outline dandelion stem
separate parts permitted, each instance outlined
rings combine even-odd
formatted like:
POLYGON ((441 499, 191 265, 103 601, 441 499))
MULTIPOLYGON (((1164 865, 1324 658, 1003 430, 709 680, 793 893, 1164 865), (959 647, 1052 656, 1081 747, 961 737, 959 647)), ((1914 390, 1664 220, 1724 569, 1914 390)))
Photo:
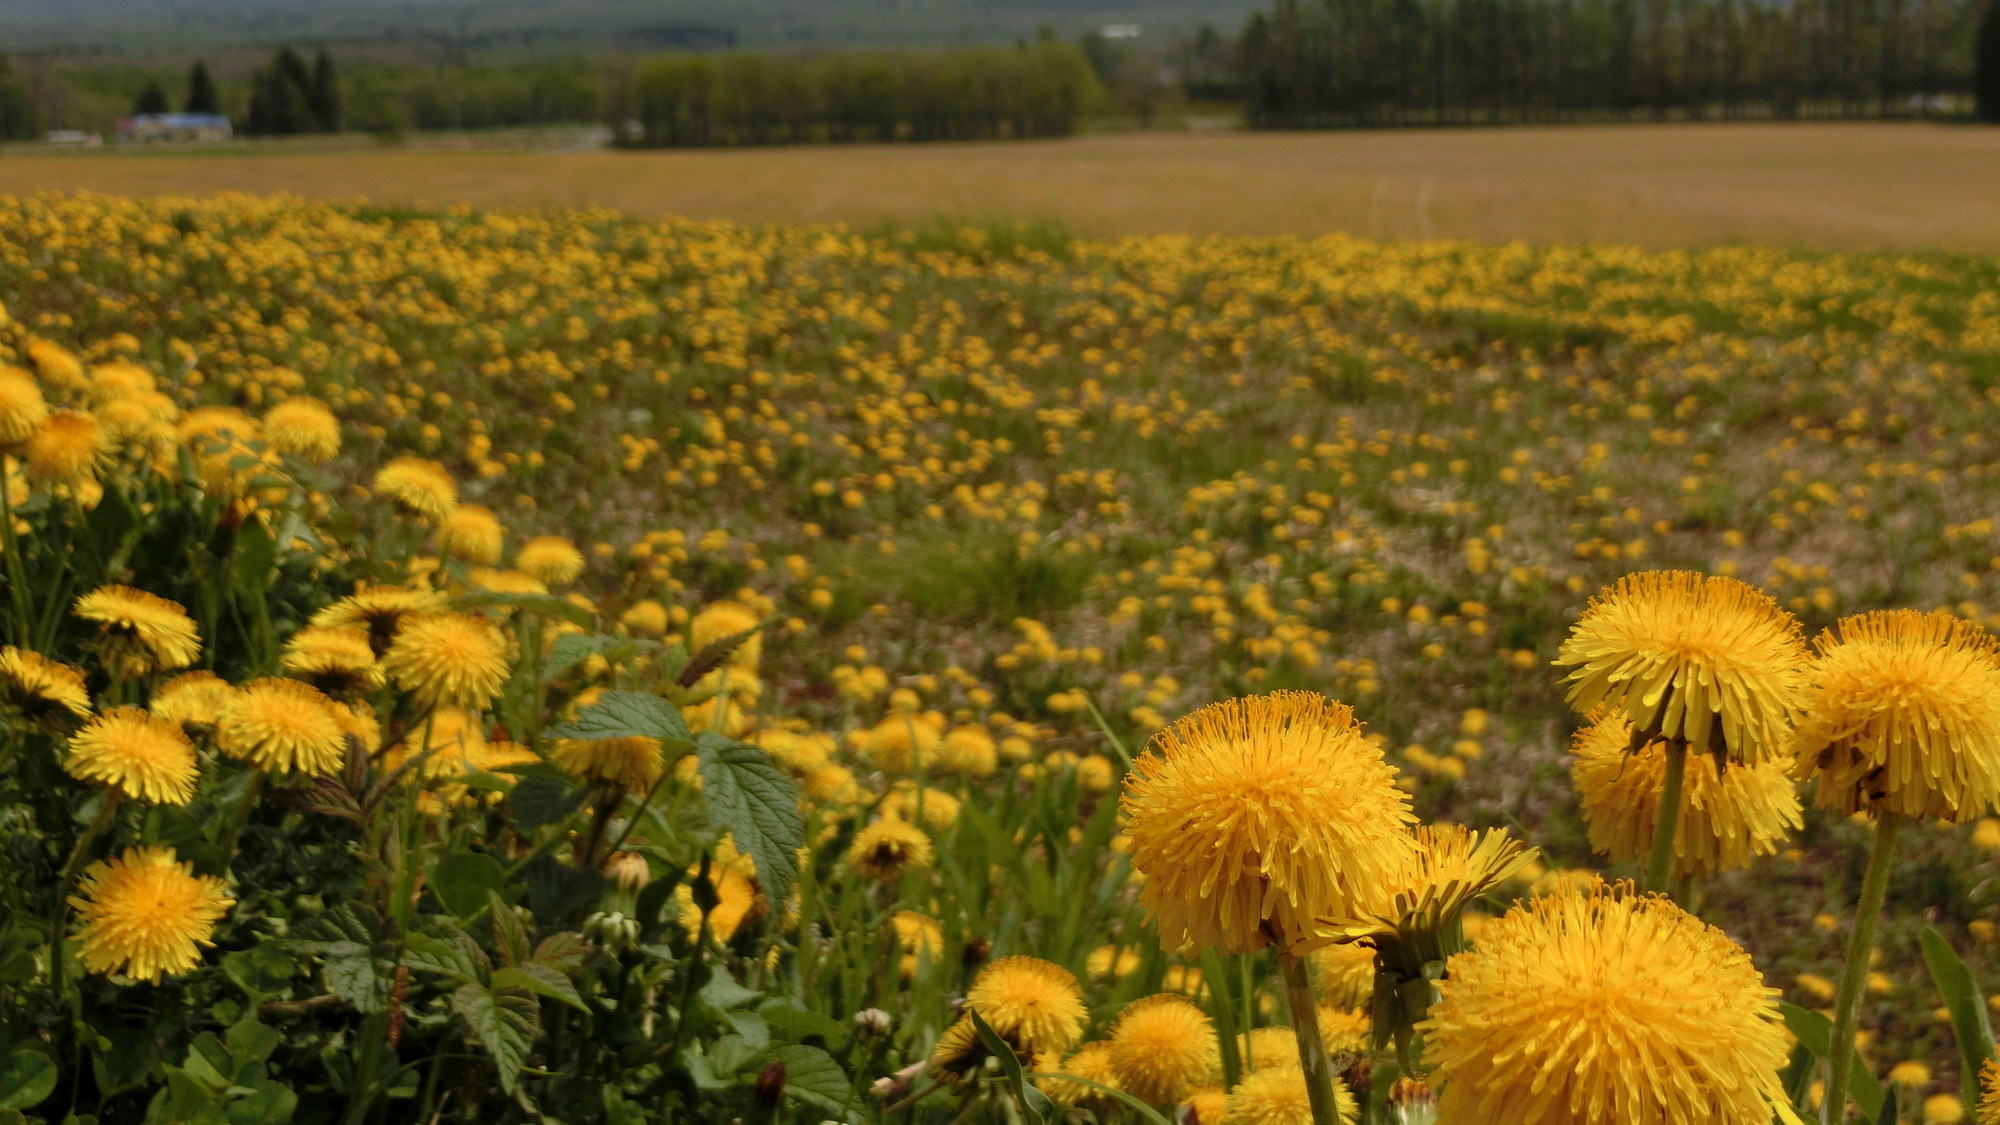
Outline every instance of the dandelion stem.
POLYGON ((1644 887, 1647 891, 1665 893, 1670 891, 1676 836, 1681 817, 1688 750, 1685 740, 1671 739, 1666 744, 1666 765, 1653 837, 1645 872, 1644 887))
POLYGON ((1830 1042, 1829 1074, 1823 1104, 1823 1121, 1835 1123, 1845 1120, 1860 996, 1868 975, 1868 964, 1892 866, 1895 842, 1905 818, 1894 812, 1883 814, 1877 821, 1874 840, 1859 895, 1843 973, 1835 1000, 1835 1013, 1830 1042))
POLYGON ((1315 1125, 1340 1125, 1341 1119, 1333 1083, 1332 1065, 1318 1026, 1317 1013, 1304 959, 1281 950, 1277 955, 1315 1125))

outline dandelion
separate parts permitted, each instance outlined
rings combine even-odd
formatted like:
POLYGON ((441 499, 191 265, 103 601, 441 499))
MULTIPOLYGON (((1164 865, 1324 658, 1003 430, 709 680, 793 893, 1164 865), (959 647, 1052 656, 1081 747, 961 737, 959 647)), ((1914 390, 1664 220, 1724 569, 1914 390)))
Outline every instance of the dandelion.
POLYGON ((1350 709, 1311 692, 1282 692, 1209 706, 1162 730, 1128 779, 1124 799, 1133 865, 1144 877, 1140 901, 1156 915, 1163 946, 1170 949, 1210 947, 1241 953, 1275 944, 1282 950, 1309 945, 1319 936, 1318 917, 1339 913, 1408 855, 1409 803, 1378 747, 1363 737, 1350 709))
POLYGON ((1796 621, 1766 593, 1739 580, 1680 571, 1649 571, 1626 576, 1594 598, 1561 647, 1556 666, 1570 667, 1568 701, 1585 715, 1602 704, 1627 717, 1644 736, 1678 741, 1697 754, 1717 752, 1744 763, 1782 756, 1788 749, 1789 720, 1807 657, 1796 621))
POLYGON ((1087 1017, 1080 988, 1073 975, 1055 964, 1034 957, 1015 956, 998 959, 983 968, 967 993, 966 1004, 983 1018, 996 1033, 1024 1057, 1065 1052, 1076 1045, 1087 1017))
POLYGON ((40 389, 27 372, 15 367, 0 365, 0 444, 9 445, 26 441, 48 418, 49 410, 40 389))
POLYGON ((210 671, 198 670, 180 675, 164 682, 154 692, 148 707, 155 715, 184 727, 200 729, 213 727, 218 721, 223 710, 234 696, 236 689, 210 671))
POLYGON ((279 453, 298 456, 312 463, 320 463, 330 460, 338 454, 341 442, 340 423, 325 404, 311 397, 291 397, 270 410, 263 419, 263 432, 271 447, 279 453))
POLYGON ((1053 1068, 1059 1073, 1083 1081, 1079 1082, 1059 1077, 1048 1077, 1038 1080, 1037 1085, 1051 1100, 1063 1105, 1108 1108, 1115 1100, 1103 1091, 1083 1082, 1094 1083, 1096 1087, 1118 1088, 1109 1045, 1103 1041, 1083 1045, 1053 1068))
POLYGON ((151 674, 186 667, 200 654, 200 641, 195 623, 178 603, 127 586, 108 585, 81 596, 72 608, 75 616, 99 625, 99 648, 108 671, 121 678, 137 679, 151 674))
MULTIPOLYGON (((1922 818, 1958 823, 1984 815, 2000 793, 2000 645, 1982 629, 1947 613, 1900 610, 1845 617, 1815 639, 1819 657, 1810 670, 1796 746, 1799 772, 1816 779, 1820 805, 1876 816, 1875 837, 1859 895, 1842 978, 1834 1003, 1833 1043, 1851 1042, 1886 890, 1895 841, 1905 821, 1922 818)), ((1852 1053, 1835 1051, 1829 1067, 1829 1102, 1842 1108, 1852 1053)))
POLYGON ((109 438, 100 422, 90 413, 66 409, 49 413, 27 438, 23 453, 26 475, 31 482, 53 485, 78 485, 95 479, 100 464, 110 452, 109 438))
MULTIPOLYGON (((1309 1099, 1305 1072, 1295 1063, 1257 1068, 1228 1093, 1222 1125, 1312 1125, 1315 1121, 1309 1099)), ((1338 1119, 1343 1125, 1355 1125, 1359 1115, 1358 1105, 1346 1085, 1336 1080, 1335 1088, 1338 1119)))
POLYGON ((615 786, 632 793, 643 793, 651 789, 664 771, 663 747, 659 740, 640 735, 596 740, 558 739, 551 752, 551 760, 559 767, 585 780, 615 786))
POLYGON ((377 472, 373 484, 374 490, 411 513, 431 522, 440 524, 447 520, 457 505, 457 485, 447 471, 438 462, 412 457, 397 457, 377 472))
POLYGON ((1314 968, 1314 986, 1317 997, 1322 1003, 1347 1008, 1361 1008, 1369 1004, 1373 993, 1375 977, 1375 958, 1373 949, 1366 944, 1331 944, 1314 951, 1311 958, 1314 968))
POLYGON ((386 678, 371 646, 368 633, 359 629, 308 626, 292 636, 286 643, 280 664, 290 675, 317 688, 331 697, 348 698, 368 694, 384 685, 386 678))
MULTIPOLYGON (((1745 867, 1754 855, 1773 855, 1802 823, 1800 802, 1789 763, 1779 760, 1719 768, 1711 757, 1687 761, 1680 821, 1674 836, 1673 879, 1745 867)), ((1577 733, 1572 744, 1572 775, 1594 849, 1618 862, 1642 860, 1655 833, 1669 752, 1664 741, 1649 741, 1634 751, 1630 721, 1610 713, 1577 733)))
POLYGON ((882 818, 870 824, 858 832, 847 853, 847 865, 865 878, 886 882, 897 881, 907 872, 920 871, 929 867, 934 855, 930 839, 920 828, 897 818, 882 818))
POLYGON ((943 953, 944 935, 941 925, 933 918, 915 911, 901 910, 892 914, 891 923, 901 950, 900 969, 902 979, 908 981, 914 978, 919 968, 927 961, 936 961, 943 953))
POLYGON ((188 973, 200 964, 199 946, 210 945, 214 927, 233 904, 220 878, 193 875, 192 863, 180 863, 171 848, 142 846, 93 864, 81 876, 78 895, 69 899, 80 921, 78 958, 89 971, 157 982, 164 976, 188 973))
POLYGON ((504 528, 495 514, 488 508, 475 504, 460 504, 446 520, 442 533, 445 549, 454 557, 479 566, 496 566, 502 557, 504 545, 504 528))
POLYGON ((78 779, 102 783, 138 800, 162 804, 186 804, 193 795, 199 771, 195 747, 179 726, 139 708, 119 707, 99 714, 68 739, 62 764, 65 771, 78 779))
POLYGON ((634 637, 656 639, 664 634, 668 626, 668 616, 665 607, 657 600, 647 599, 630 606, 620 617, 618 622, 634 637))
POLYGON ((399 631, 410 622, 445 611, 448 603, 443 593, 396 586, 360 586, 353 594, 315 613, 310 622, 314 626, 333 629, 359 628, 367 631, 371 646, 378 655, 385 652, 399 631))
POLYGON ((483 708, 500 692, 509 674, 504 642, 498 631, 483 621, 459 613, 437 613, 404 624, 383 656, 383 667, 400 687, 427 705, 483 708))
POLYGON ((264 677, 241 686, 221 712, 215 731, 216 746, 226 755, 248 761, 266 772, 297 771, 316 776, 330 776, 343 766, 346 754, 345 733, 333 710, 333 702, 315 688, 295 680, 264 677))
POLYGON ((1152 1105, 1171 1105, 1184 1099, 1192 1090, 1213 1084, 1220 1075, 1220 1046, 1214 1026, 1207 1014, 1183 996, 1163 992, 1134 1001, 1119 1014, 1108 1038, 1108 1055, 1120 1089, 1152 1105))
POLYGON ((2000 1125, 2000 1061, 1990 1057, 1982 1063, 1979 1074, 1980 1095, 1977 1106, 1978 1125, 2000 1125))
MULTIPOLYGON (((689 647, 697 653, 708 646, 755 629, 762 620, 761 616, 748 607, 734 601, 723 601, 708 605, 695 615, 689 626, 689 647)), ((729 656, 729 662, 737 667, 753 669, 758 665, 761 655, 762 633, 751 633, 729 656)))
POLYGON ((515 567, 550 587, 562 586, 573 582, 582 572, 585 561, 580 551, 568 540, 559 536, 541 536, 529 540, 520 547, 515 556, 515 567))
POLYGON ((897 774, 911 773, 918 763, 929 763, 937 755, 942 738, 937 725, 925 716, 901 713, 890 715, 868 732, 865 745, 870 759, 876 768, 886 773, 897 774))
POLYGON ((88 717, 92 710, 82 671, 70 665, 50 659, 36 652, 11 646, 0 647, 0 697, 27 721, 45 729, 60 730, 76 719, 88 717))
POLYGON ((1484 929, 1477 949, 1450 958, 1431 1015, 1419 1028, 1426 1040, 1425 1060, 1443 1081, 1439 1120, 1450 1122, 1506 1122, 1528 1125, 1663 1125, 1700 1121, 1729 1125, 1767 1125, 1773 1118, 1799 1125, 1778 1076, 1790 1053, 1790 1039, 1778 1014, 1775 989, 1767 988, 1749 956, 1726 936, 1659 895, 1638 895, 1629 884, 1599 885, 1586 892, 1559 894, 1516 906, 1484 929))
MULTIPOLYGON (((768 904, 757 882, 754 861, 737 851, 732 838, 724 836, 712 855, 708 876, 717 901, 707 915, 707 925, 718 940, 726 943, 733 939, 741 926, 762 916, 768 911, 768 904)), ((703 910, 695 903, 692 884, 700 869, 698 865, 689 869, 690 878, 675 889, 682 925, 692 935, 697 934, 703 921, 703 910)))

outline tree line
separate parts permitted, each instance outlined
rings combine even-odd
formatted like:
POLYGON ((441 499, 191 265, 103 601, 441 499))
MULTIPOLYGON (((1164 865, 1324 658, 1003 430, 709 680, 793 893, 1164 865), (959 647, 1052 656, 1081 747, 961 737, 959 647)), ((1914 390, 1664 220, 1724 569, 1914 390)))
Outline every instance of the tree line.
POLYGON ((1034 44, 998 47, 853 53, 672 55, 643 64, 613 92, 612 117, 621 144, 644 147, 675 147, 1052 137, 1072 134, 1102 94, 1089 62, 1078 48, 1046 36, 1034 44))
POLYGON ((1981 116, 2000 114, 2000 0, 1990 4, 1982 25, 1978 0, 1794 0, 1773 6, 1753 0, 1279 0, 1274 10, 1252 16, 1236 44, 1242 89, 1253 127, 1275 128, 1629 119, 1896 117, 1959 112, 1966 95, 1992 87, 1979 101, 1981 116))

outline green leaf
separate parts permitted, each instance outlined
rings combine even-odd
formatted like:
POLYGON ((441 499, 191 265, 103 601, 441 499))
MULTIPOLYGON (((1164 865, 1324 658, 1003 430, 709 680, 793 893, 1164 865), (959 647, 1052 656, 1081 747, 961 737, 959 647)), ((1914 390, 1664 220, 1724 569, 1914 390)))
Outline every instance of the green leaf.
POLYGON ((1024 1118, 1032 1125, 1042 1125, 1054 1112, 1053 1103, 1038 1089, 1028 1084, 1020 1061, 1009 1044, 998 1035, 973 1007, 968 1006, 965 1010, 967 1018, 971 1019, 982 1043, 988 1051, 999 1060, 1008 1083, 1023 1112, 1024 1118))
POLYGON ((552 645, 550 655, 543 669, 544 676, 552 679, 589 656, 600 654, 626 643, 622 638, 608 636, 571 633, 565 633, 557 638, 552 645))
POLYGON ((725 971, 717 966, 714 974, 698 991, 699 998, 720 1012, 742 1007, 762 993, 741 986, 725 971))
POLYGON ((490 895, 500 890, 505 884, 504 868, 495 857, 483 853, 452 851, 439 857, 432 869, 430 885, 433 892, 448 911, 460 919, 469 919, 487 906, 490 895))
POLYGON ((533 1037, 538 1010, 531 998, 497 994, 477 984, 468 984, 457 990, 452 997, 452 1009, 463 1019, 472 1038, 493 1057, 502 1087, 509 1093, 516 1092, 521 1067, 533 1037))
POLYGON ((1205 950, 1201 957, 1203 980, 1209 987, 1211 996, 1210 1013, 1215 1020, 1226 1089, 1234 1089, 1242 1072, 1242 1065, 1233 998, 1229 990, 1231 978, 1218 954, 1213 949, 1205 950))
POLYGON ((580 1011, 589 1011, 570 979, 557 970, 546 965, 530 961, 497 970, 491 975, 491 986, 496 990, 509 988, 522 990, 557 1001, 580 1011))
POLYGON ((591 947, 581 934, 569 931, 548 935, 536 946, 530 960, 566 974, 571 974, 581 969, 589 954, 591 947))
POLYGON ((203 1032, 192 1041, 183 1064, 183 1071, 219 1096, 231 1085, 236 1065, 222 1041, 211 1032, 203 1032))
POLYGON ((509 965, 517 964, 529 957, 528 938, 520 916, 496 891, 489 897, 489 916, 491 920, 496 945, 503 963, 509 965))
POLYGON ((845 1109, 852 1090, 850 1079, 833 1057, 818 1047, 796 1044, 785 1044, 773 1050, 769 1055, 785 1064, 785 1093, 835 1114, 845 1109))
POLYGON ((24 1109, 35 1107, 52 1093, 58 1080, 58 1069, 52 1058, 38 1050, 24 1048, 12 1052, 0 1060, 0 1107, 24 1109))
POLYGON ((1123 1103, 1153 1125, 1175 1125, 1150 1105, 1121 1090, 1091 1080, 1060 1072, 1041 1072, 1030 1077, 1056 1079, 1084 1086, 1123 1103))
POLYGON ((781 999, 773 999, 760 1006, 758 1012, 770 1027, 795 1040, 816 1036, 828 1042, 836 1042, 847 1033, 847 1025, 824 1014, 800 1007, 781 999))
POLYGON ((664 698, 646 693, 627 691, 611 691, 605 693, 594 703, 581 711, 574 722, 556 725, 547 732, 551 738, 593 740, 627 737, 644 737, 657 739, 665 743, 691 743, 694 737, 676 707, 664 698))
POLYGON ((796 784, 761 748, 746 746, 705 732, 699 740, 699 764, 710 821, 728 830, 740 852, 753 858, 758 879, 771 902, 782 903, 789 898, 797 873, 797 850, 803 842, 804 830, 796 784))
POLYGON ((1950 1013, 1961 1055, 1962 1098, 1966 1106, 1977 1106, 1980 1094, 1978 1078, 1983 1064, 1994 1055, 1994 1038, 1988 1015, 1988 1007, 1972 972, 1936 929, 1927 927, 1920 938, 1923 955, 1931 975, 1950 1013))
POLYGON ((225 1043, 232 1058, 239 1062, 250 1061, 262 1061, 269 1058, 281 1041, 281 1035, 274 1029, 253 1019, 239 1022, 229 1028, 225 1035, 225 1043))
POLYGON ((445 939, 421 932, 412 932, 406 936, 402 963, 408 967, 449 977, 464 982, 477 982, 485 976, 484 956, 466 936, 458 932, 445 939))
POLYGON ((519 778, 508 798, 508 805, 513 814, 517 828, 523 832, 530 832, 539 827, 561 821, 580 805, 584 796, 584 787, 569 779, 552 773, 535 773, 519 778))
POLYGON ((1895 1087, 1891 1086, 1885 1090, 1883 1103, 1876 1117, 1876 1125, 1897 1125, 1898 1114, 1897 1109, 1898 1097, 1895 1087))
POLYGON ((261 520, 251 519, 244 522, 236 538, 233 581, 236 592, 245 599, 264 599, 271 582, 271 574, 276 562, 278 547, 272 535, 265 529, 261 520))
POLYGON ((298 1099, 296 1093, 288 1087, 274 1081, 263 1081, 252 1086, 248 1095, 230 1104, 226 1113, 230 1125, 281 1125, 291 1120, 296 1111, 298 1099))
MULTIPOLYGON (((1781 1003, 1779 1007, 1782 1018, 1795 1037, 1819 1058, 1829 1058, 1833 1024, 1825 1015, 1787 1003, 1781 1003)), ((1872 1119, 1879 1115, 1884 1097, 1883 1088, 1855 1049, 1850 1071, 1849 1095, 1861 1108, 1866 1119, 1872 1119)))
POLYGON ((547 922, 556 922, 596 902, 610 885, 608 878, 595 869, 573 867, 545 855, 530 865, 525 874, 529 904, 536 916, 547 922))

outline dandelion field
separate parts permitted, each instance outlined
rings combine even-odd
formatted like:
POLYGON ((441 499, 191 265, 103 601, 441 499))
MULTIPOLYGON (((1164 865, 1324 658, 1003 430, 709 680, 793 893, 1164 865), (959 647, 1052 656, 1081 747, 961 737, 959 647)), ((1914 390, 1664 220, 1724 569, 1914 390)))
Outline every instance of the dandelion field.
MULTIPOLYGON (((607 211, 435 211, 228 196, 0 198, 0 440, 6 447, 0 702, 0 1120, 191 1121, 1303 1121, 1316 1055, 1292 1029, 1313 1011, 1347 1121, 1666 1120, 1593 1084, 1562 1114, 1513 1103, 1453 1020, 1519 986, 1476 956, 1527 958, 1608 926, 1715 971, 1670 985, 1739 1008, 1743 1081, 1689 1063, 1711 1030, 1652 1009, 1632 1054, 1704 1075, 1718 1122, 1813 1114, 1859 896, 1883 896, 1879 951, 1858 995, 1856 1097, 1867 1120, 1973 1121, 2000 898, 2000 764, 1939 768, 1901 791, 1851 761, 1828 710, 1762 716, 1762 689, 1716 707, 1719 734, 1643 713, 1563 646, 1596 594, 1632 571, 1689 570, 1760 586, 1806 637, 1872 609, 1947 610, 1881 642, 1976 653, 1996 619, 2000 270, 1988 257, 1156 236, 1085 242, 1048 227, 937 223, 899 231, 635 221, 607 211), (1304 734, 1314 751, 1255 826, 1218 830, 1265 882, 1185 871, 1244 745, 1285 765, 1304 734), (1358 872, 1373 848, 1394 871, 1417 822, 1427 884, 1469 871, 1421 942, 1358 872), (1593 881, 1642 876, 1663 770, 1689 772, 1671 906, 1593 881), (1793 722, 1822 754, 1802 797, 1776 730, 1793 722), (1340 909, 1346 945, 1263 894, 1340 909), (1828 795, 1855 775, 1887 838, 1828 795), (1626 717, 1575 714, 1570 675, 1626 717), (1345 824, 1295 866, 1269 857, 1345 824), (1213 751, 1208 784, 1173 772, 1213 751)), ((1943 724, 1983 748, 1985 665, 1967 657, 1943 724)), ((1789 677, 1798 637, 1771 625, 1769 666, 1789 677)))

